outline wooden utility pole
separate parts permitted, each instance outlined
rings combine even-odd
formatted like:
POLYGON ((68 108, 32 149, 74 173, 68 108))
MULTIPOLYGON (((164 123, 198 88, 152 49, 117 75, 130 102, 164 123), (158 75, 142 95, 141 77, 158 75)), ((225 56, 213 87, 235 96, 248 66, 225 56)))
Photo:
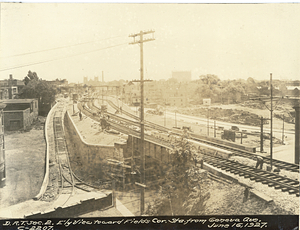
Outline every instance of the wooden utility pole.
POLYGON ((295 116, 295 164, 299 164, 300 148, 300 106, 299 99, 296 103, 295 101, 295 106, 292 108, 294 108, 296 113, 295 116))
POLYGON ((271 115, 270 119, 271 125, 270 123, 271 128, 270 126, 271 131, 270 138, 270 164, 271 170, 272 172, 273 158, 273 91, 272 87, 273 89, 272 82, 272 73, 270 73, 270 88, 271 106, 270 111, 271 115))
POLYGON ((260 140, 260 152, 263 153, 264 152, 263 145, 263 129, 264 119, 265 118, 261 117, 261 125, 260 140))
MULTIPOLYGON (((144 80, 143 61, 143 43, 146 42, 155 40, 153 37, 151 38, 144 39, 143 35, 150 34, 154 35, 154 31, 150 30, 152 31, 140 31, 140 33, 129 35, 129 37, 133 37, 134 41, 128 44, 139 44, 140 46, 140 79, 141 99, 141 111, 140 115, 141 133, 141 183, 145 185, 145 162, 144 141, 144 81, 150 81, 148 80, 144 80), (140 39, 136 41, 137 36, 140 39)), ((142 187, 141 191, 141 214, 145 213, 144 212, 145 198, 145 187, 142 187)))
POLYGON ((282 135, 282 144, 284 144, 284 124, 285 116, 283 114, 283 122, 282 135))
POLYGON ((209 136, 209 107, 208 105, 207 118, 207 136, 209 136))
POLYGON ((214 136, 216 139, 216 120, 214 120, 214 136))
MULTIPOLYGON (((104 74, 102 70, 102 86, 104 83, 104 74)), ((103 87, 101 87, 102 89, 102 105, 104 105, 103 94, 103 87)))

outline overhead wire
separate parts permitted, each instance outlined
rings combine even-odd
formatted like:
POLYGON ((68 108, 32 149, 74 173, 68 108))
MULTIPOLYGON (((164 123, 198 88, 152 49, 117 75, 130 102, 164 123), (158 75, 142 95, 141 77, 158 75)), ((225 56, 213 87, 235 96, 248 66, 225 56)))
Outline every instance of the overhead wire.
POLYGON ((114 36, 116 37, 112 37, 98 40, 94 41, 84 42, 76 44, 63 46, 52 48, 36 51, 29 52, 20 54, 13 55, 1 57, 0 55, 0 58, 8 58, 22 56, 32 54, 44 52, 49 51, 61 49, 71 47, 87 44, 91 43, 95 43, 101 41, 117 38, 122 37, 124 36, 114 36))
POLYGON ((25 64, 17 66, 5 68, 4 69, 0 69, 0 72, 9 70, 16 69, 28 66, 34 65, 41 64, 45 63, 59 60, 76 56, 79 56, 85 54, 96 52, 102 50, 103 50, 120 46, 127 44, 128 44, 127 42, 125 43, 123 43, 106 47, 90 51, 77 54, 67 56, 43 61, 30 63, 29 64, 25 64))

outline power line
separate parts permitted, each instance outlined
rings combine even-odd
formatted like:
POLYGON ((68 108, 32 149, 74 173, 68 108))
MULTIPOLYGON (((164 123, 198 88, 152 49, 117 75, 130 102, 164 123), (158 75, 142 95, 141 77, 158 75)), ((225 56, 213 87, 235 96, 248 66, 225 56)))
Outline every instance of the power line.
POLYGON ((37 62, 26 64, 21 65, 12 67, 9 67, 4 69, 0 69, 0 72, 9 70, 16 69, 28 66, 34 65, 41 64, 54 61, 63 59, 67 58, 81 55, 90 53, 95 52, 102 50, 103 50, 116 47, 119 46, 121 46, 129 43, 126 43, 128 42, 124 43, 123 43, 106 47, 99 49, 86 52, 73 55, 64 57, 57 58, 43 61, 37 62))
POLYGON ((116 36, 114 37, 113 37, 102 39, 101 40, 85 42, 71 45, 57 47, 55 48, 51 48, 43 50, 35 51, 19 54, 7 56, 1 57, 0 58, 8 58, 22 56, 36 53, 40 53, 42 52, 56 50, 64 48, 72 47, 82 45, 91 43, 95 43, 101 41, 107 40, 120 37, 124 37, 122 36, 116 36))

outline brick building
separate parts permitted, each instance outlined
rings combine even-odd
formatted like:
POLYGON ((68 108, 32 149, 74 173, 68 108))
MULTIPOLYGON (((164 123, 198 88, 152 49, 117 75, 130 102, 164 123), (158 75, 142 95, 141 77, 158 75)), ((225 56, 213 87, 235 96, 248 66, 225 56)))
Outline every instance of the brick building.
POLYGON ((13 131, 14 130, 25 129, 29 127, 32 123, 33 121, 37 119, 38 115, 38 100, 36 99, 6 99, 8 100, 4 100, 1 102, 7 106, 4 109, 4 129, 7 130, 13 131))
POLYGON ((24 82, 22 80, 14 79, 13 78, 13 77, 10 73, 9 78, 9 79, 0 80, 0 100, 9 99, 13 99, 20 91, 24 86, 24 82))

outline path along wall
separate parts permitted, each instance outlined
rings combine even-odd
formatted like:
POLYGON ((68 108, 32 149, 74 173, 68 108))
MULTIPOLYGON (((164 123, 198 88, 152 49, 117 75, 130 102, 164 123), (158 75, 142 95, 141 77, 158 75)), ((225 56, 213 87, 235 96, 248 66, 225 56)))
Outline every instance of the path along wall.
POLYGON ((105 160, 109 158, 113 158, 115 150, 115 146, 111 145, 102 145, 90 144, 84 141, 79 131, 73 121, 69 113, 67 111, 64 117, 64 129, 71 167, 73 171, 79 178, 89 182, 89 181, 102 180, 105 174, 105 167, 102 166, 105 160))

